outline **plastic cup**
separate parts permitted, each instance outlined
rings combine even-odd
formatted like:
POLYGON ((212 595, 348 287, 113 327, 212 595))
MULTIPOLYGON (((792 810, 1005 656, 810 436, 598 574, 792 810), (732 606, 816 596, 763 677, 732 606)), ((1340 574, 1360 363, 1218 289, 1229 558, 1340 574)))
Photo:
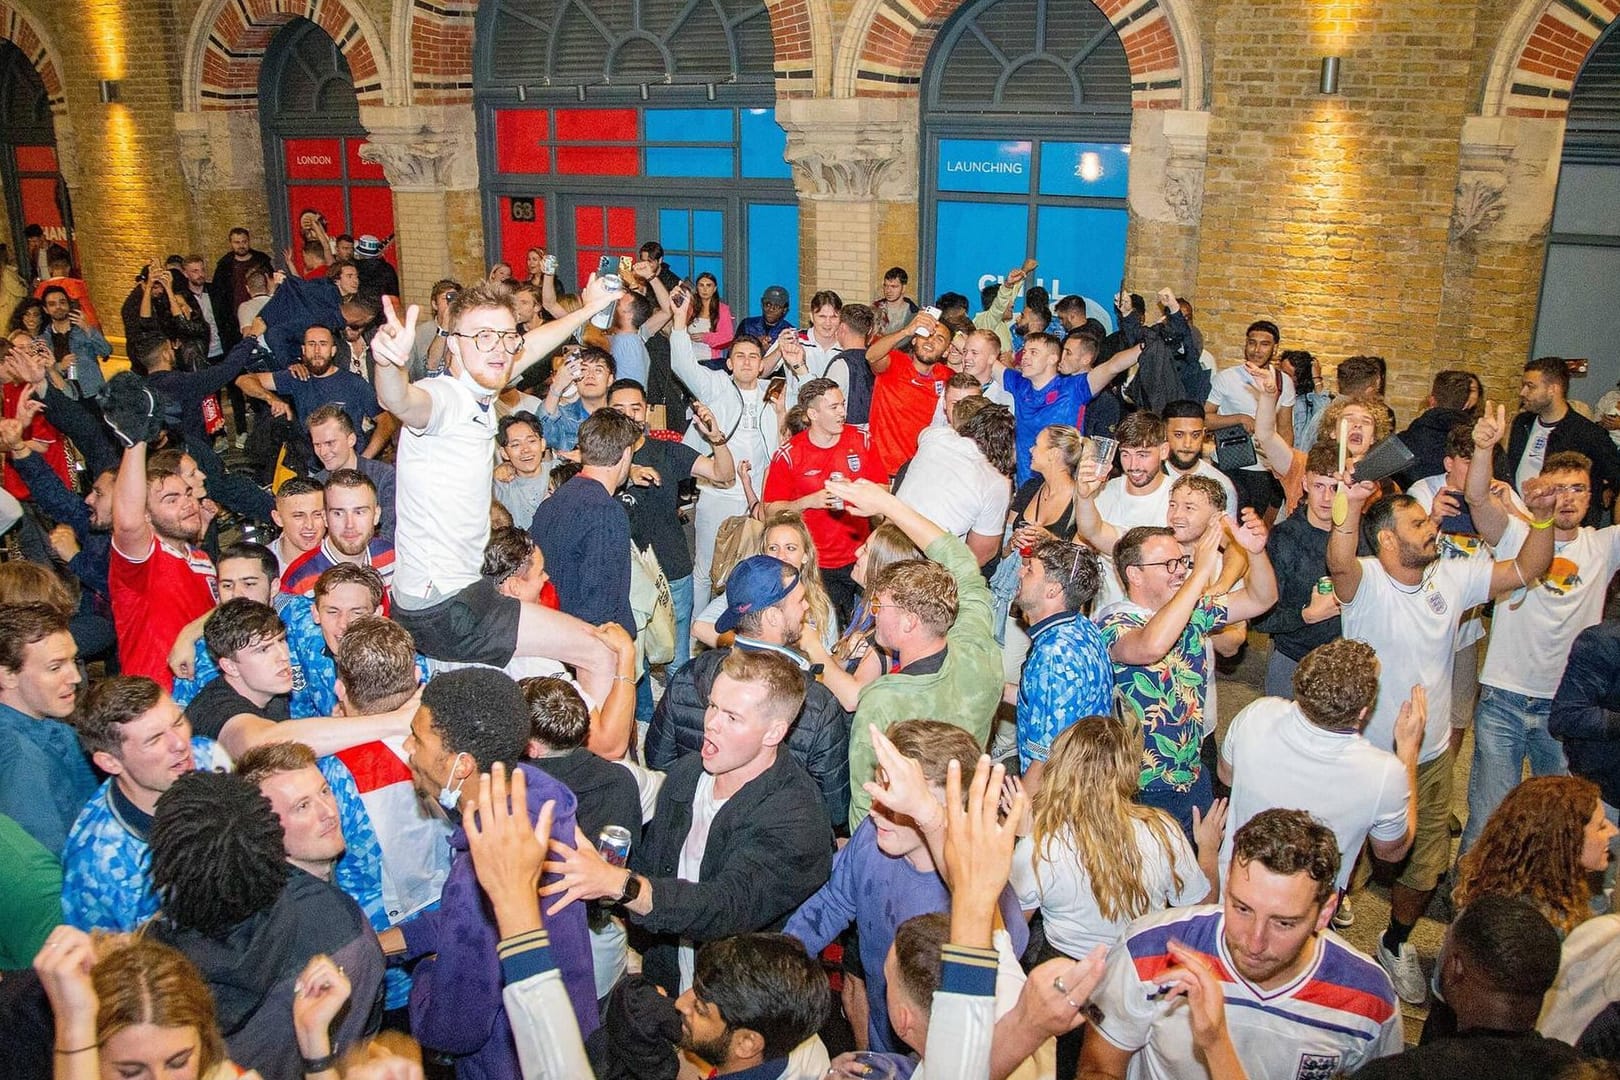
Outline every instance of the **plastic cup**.
POLYGON ((1103 436, 1086 437, 1081 456, 1081 466, 1094 462, 1094 475, 1104 479, 1108 476, 1112 468, 1118 448, 1118 440, 1103 436))
POLYGON ((831 1068, 828 1075, 836 1080, 895 1080, 897 1071, 893 1063, 886 1056, 866 1051, 858 1051, 842 1056, 831 1068))

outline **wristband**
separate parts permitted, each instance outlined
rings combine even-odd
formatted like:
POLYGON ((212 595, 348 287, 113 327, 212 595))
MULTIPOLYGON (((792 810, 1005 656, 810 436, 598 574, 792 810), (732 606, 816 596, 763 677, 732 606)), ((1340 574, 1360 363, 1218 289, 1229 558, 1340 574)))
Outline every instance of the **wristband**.
POLYGON ((1552 527, 1556 519, 1555 517, 1542 522, 1532 521, 1528 522, 1530 528, 1539 530, 1543 530, 1552 527))
POLYGON ((322 1057, 314 1059, 301 1057, 302 1071, 307 1075, 325 1072, 334 1069, 340 1055, 335 1051, 322 1057))

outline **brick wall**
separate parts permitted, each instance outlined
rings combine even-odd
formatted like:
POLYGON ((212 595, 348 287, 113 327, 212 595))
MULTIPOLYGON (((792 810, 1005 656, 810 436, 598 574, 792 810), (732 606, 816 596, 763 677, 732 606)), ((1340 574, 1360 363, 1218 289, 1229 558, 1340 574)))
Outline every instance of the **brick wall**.
POLYGON ((1449 221, 1458 174, 1458 134, 1477 90, 1471 54, 1475 13, 1473 0, 1426 0, 1338 9, 1344 17, 1331 24, 1312 23, 1288 0, 1220 2, 1207 50, 1213 60, 1211 118, 1195 299, 1207 346, 1223 364, 1241 359, 1243 329, 1255 317, 1278 321, 1287 346, 1309 348, 1330 368, 1354 352, 1383 355, 1395 376, 1389 392, 1404 416, 1426 392, 1429 373, 1460 358, 1455 343, 1439 334, 1449 221), (1317 94, 1319 58, 1331 52, 1343 57, 1342 94, 1317 94))

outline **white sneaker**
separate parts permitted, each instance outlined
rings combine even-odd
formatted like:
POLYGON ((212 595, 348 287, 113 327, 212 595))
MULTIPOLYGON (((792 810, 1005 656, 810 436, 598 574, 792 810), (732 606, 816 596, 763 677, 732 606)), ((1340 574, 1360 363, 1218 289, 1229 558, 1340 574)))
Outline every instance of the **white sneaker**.
POLYGON ((1390 978, 1398 997, 1404 1002, 1414 1005, 1425 1005, 1429 998, 1429 988, 1414 947, 1408 941, 1402 944, 1398 954, 1393 954, 1386 948, 1380 936, 1377 951, 1377 959, 1390 978))
POLYGON ((1355 920, 1355 914, 1349 896, 1343 896, 1340 901, 1331 919, 1331 926, 1336 931, 1343 931, 1353 927, 1355 920))

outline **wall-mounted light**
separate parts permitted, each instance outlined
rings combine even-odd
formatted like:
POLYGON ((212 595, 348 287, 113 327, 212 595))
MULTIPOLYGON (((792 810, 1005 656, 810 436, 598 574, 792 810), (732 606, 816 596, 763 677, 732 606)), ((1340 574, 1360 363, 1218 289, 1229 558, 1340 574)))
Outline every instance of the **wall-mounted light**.
POLYGON ((582 83, 576 85, 577 96, 577 100, 582 103, 586 101, 586 86, 582 83))
POLYGON ((1341 58, 1336 56, 1325 56, 1321 60, 1319 92, 1325 95, 1338 94, 1340 85, 1340 66, 1341 58))
POLYGON ((713 102, 716 98, 716 89, 715 84, 709 82, 706 86, 706 99, 713 102))
POLYGON ((120 99, 121 81, 113 79, 100 80, 98 84, 99 99, 101 103, 106 104, 118 103, 120 99))
POLYGON ((641 100, 645 101, 649 99, 649 88, 647 84, 640 84, 640 96, 641 100))
POLYGON ((527 100, 526 87, 520 83, 517 88, 517 98, 519 102, 526 102, 527 100))

